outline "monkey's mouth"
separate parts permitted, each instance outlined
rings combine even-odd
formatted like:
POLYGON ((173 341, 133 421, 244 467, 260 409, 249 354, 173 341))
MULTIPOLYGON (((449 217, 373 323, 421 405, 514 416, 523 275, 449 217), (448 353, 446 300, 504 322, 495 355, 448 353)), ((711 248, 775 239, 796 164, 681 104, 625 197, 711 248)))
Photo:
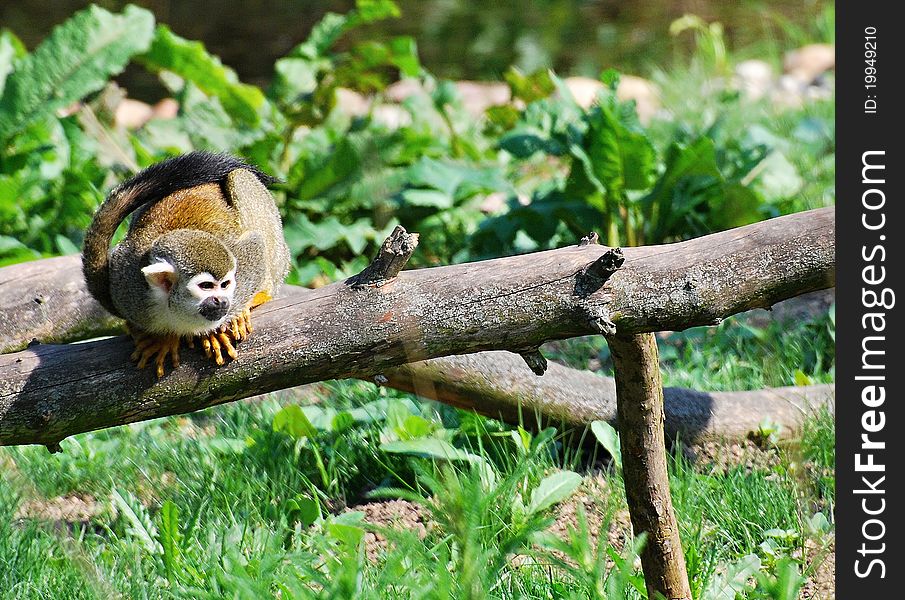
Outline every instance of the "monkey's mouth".
POLYGON ((229 302, 227 299, 215 297, 209 297, 202 302, 199 308, 200 315, 209 321, 219 321, 225 317, 229 309, 229 302))

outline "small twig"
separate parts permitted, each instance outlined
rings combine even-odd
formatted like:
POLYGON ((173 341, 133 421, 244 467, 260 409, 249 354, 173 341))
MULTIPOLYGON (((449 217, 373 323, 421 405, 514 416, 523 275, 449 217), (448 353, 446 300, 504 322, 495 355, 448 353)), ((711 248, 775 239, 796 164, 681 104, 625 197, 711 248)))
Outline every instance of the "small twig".
MULTIPOLYGON (((575 281, 574 292, 580 297, 585 298, 598 291, 616 271, 621 268, 625 261, 624 253, 621 248, 610 248, 578 273, 575 281)), ((582 245, 590 245, 595 236, 593 234, 582 240, 582 245), (588 244, 583 243, 587 238, 588 244)), ((603 334, 608 331, 601 330, 603 334)))
POLYGON ((616 326, 607 310, 601 306, 588 311, 589 323, 591 327, 601 334, 607 336, 614 335, 616 332, 616 326))
POLYGON ((581 238, 579 245, 580 246, 594 245, 599 244, 599 237, 597 233, 592 231, 588 235, 581 238))
POLYGON ((391 279, 395 278, 411 257, 418 244, 419 237, 417 233, 409 234, 402 226, 397 226, 390 235, 383 243, 376 258, 360 273, 352 278, 350 282, 353 288, 358 289, 365 287, 379 287, 391 279))

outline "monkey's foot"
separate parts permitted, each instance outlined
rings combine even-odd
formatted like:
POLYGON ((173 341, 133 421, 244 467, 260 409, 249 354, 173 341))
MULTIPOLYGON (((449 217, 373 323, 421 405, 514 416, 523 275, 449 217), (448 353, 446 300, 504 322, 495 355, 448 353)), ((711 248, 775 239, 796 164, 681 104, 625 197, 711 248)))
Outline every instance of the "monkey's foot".
MULTIPOLYGON (((238 333, 238 329, 233 319, 215 330, 195 337, 200 340, 201 346, 208 358, 212 358, 218 366, 225 364, 224 351, 231 359, 235 360, 238 355, 233 343, 243 338, 232 335, 235 328, 238 333)), ((190 348, 194 348, 194 338, 188 338, 188 344, 190 348)))
POLYGON ((261 305, 273 299, 270 293, 265 291, 260 291, 255 294, 250 303, 248 308, 251 309, 261 305))
POLYGON ((166 357, 170 355, 173 368, 179 367, 179 356, 180 336, 172 334, 151 334, 132 328, 127 328, 135 344, 135 349, 129 359, 138 362, 137 367, 142 370, 152 359, 156 365, 156 374, 158 378, 164 376, 166 357))

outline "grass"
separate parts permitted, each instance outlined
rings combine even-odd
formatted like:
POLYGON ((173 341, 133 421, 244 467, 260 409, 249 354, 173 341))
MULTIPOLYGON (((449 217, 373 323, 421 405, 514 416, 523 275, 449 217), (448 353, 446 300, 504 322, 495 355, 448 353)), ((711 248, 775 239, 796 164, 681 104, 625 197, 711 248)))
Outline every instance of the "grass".
MULTIPOLYGON (((771 320, 765 325, 759 324, 749 315, 744 314, 727 319, 718 327, 699 327, 680 332, 671 332, 657 336, 664 385, 712 391, 749 390, 812 383, 832 383, 835 379, 835 365, 834 321, 827 315, 823 314, 798 322, 771 320)), ((586 337, 548 344, 543 350, 547 356, 576 368, 596 370, 605 375, 613 376, 613 365, 606 342, 598 337, 586 337)))
MULTIPOLYGON (((631 538, 625 524, 622 479, 610 468, 600 471, 593 452, 566 446, 553 430, 533 435, 492 421, 359 382, 338 382, 272 397, 222 406, 199 413, 79 435, 64 441, 62 454, 51 455, 41 447, 0 449, 0 594, 1 598, 202 597, 361 598, 641 598, 632 548, 614 540, 631 538), (378 403, 385 411, 372 420, 336 418, 309 439, 273 429, 274 418, 286 405, 304 404, 312 420, 329 406, 342 413, 378 403), (413 528, 363 522, 357 508, 382 496, 398 496, 412 502, 426 527, 420 537, 413 528), (569 469, 582 473, 584 483, 570 498, 532 514, 527 508, 544 478, 569 469), (383 442, 405 439, 445 439, 473 459, 441 461, 384 451, 383 442), (74 494, 92 506, 91 512, 76 516, 51 513, 74 494), (363 541, 377 532, 391 541, 381 549, 363 541), (555 520, 558 540, 547 529, 555 520)), ((745 556, 757 555, 763 577, 779 578, 789 556, 802 572, 809 567, 802 551, 807 540, 825 535, 808 526, 817 510, 832 521, 834 441, 832 413, 823 410, 808 419, 797 442, 768 450, 771 458, 722 468, 705 459, 691 461, 678 451, 671 461, 671 482, 696 596, 705 599, 716 577, 745 556)), ((715 329, 713 334, 667 339, 677 354, 664 362, 671 381, 756 387, 800 369, 807 354, 794 341, 809 339, 826 323, 820 318, 787 331, 770 326, 738 342, 738 322, 715 329), (737 370, 711 372, 705 359, 737 354, 737 370), (752 365, 782 363, 775 373, 752 365)), ((831 353, 812 360, 811 376, 822 381, 832 369, 831 353)))

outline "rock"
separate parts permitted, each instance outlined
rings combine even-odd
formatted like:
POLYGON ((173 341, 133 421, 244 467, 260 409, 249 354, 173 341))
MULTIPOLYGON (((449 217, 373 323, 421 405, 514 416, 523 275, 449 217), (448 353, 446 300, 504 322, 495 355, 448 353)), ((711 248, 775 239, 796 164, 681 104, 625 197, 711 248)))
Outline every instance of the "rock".
POLYGON ((371 113, 374 122, 381 124, 390 129, 398 129, 410 125, 412 122, 411 114, 402 107, 394 104, 383 104, 375 107, 371 113))
POLYGON ((787 53, 784 59, 784 72, 806 83, 811 83, 820 75, 835 68, 835 46, 828 44, 811 44, 787 53))
POLYGON ((457 81, 455 85, 460 95, 464 107, 471 115, 480 116, 489 108, 493 106, 506 105, 511 99, 511 91, 507 83, 497 82, 463 81, 457 81))
MULTIPOLYGON (((659 108, 659 94, 655 85, 646 79, 631 75, 621 75, 616 94, 617 99, 624 102, 634 100, 639 118, 643 123, 647 123, 656 113, 659 108)), ((563 80, 578 104, 585 109, 589 108, 596 100, 599 93, 607 87, 601 81, 585 77, 570 77, 563 80)))
POLYGON ((594 104, 600 91, 604 90, 605 86, 601 81, 586 77, 567 77, 564 82, 577 103, 581 107, 586 109, 594 104))
POLYGON ((806 83, 797 77, 790 75, 784 75, 779 78, 774 89, 771 94, 771 99, 776 105, 781 107, 796 108, 802 106, 804 102, 804 98, 808 87, 806 83))
POLYGON ((389 100, 393 102, 400 103, 404 101, 408 97, 421 94, 426 94, 427 92, 420 81, 416 79, 407 78, 396 82, 387 87, 384 92, 384 96, 389 100))
POLYGON ((336 95, 336 106, 345 114, 355 117, 364 116, 370 111, 371 100, 363 95, 353 90, 342 88, 337 88, 335 93, 336 95))
POLYGON ((174 98, 164 98, 156 103, 153 107, 154 118, 165 119, 171 119, 177 116, 180 108, 179 104, 174 98))
POLYGON ((114 114, 114 121, 117 126, 121 126, 127 129, 138 129, 154 117, 154 110, 149 104, 136 100, 128 98, 123 98, 116 106, 114 114))
POLYGON ((765 96, 773 87, 775 74, 772 66, 767 62, 760 60, 747 60, 737 64, 734 71, 735 77, 735 86, 749 99, 756 100, 765 96))
POLYGON ((655 84, 646 79, 631 75, 621 75, 616 94, 618 100, 623 101, 635 100, 639 119, 643 123, 648 123, 658 111, 660 107, 659 91, 655 84))

